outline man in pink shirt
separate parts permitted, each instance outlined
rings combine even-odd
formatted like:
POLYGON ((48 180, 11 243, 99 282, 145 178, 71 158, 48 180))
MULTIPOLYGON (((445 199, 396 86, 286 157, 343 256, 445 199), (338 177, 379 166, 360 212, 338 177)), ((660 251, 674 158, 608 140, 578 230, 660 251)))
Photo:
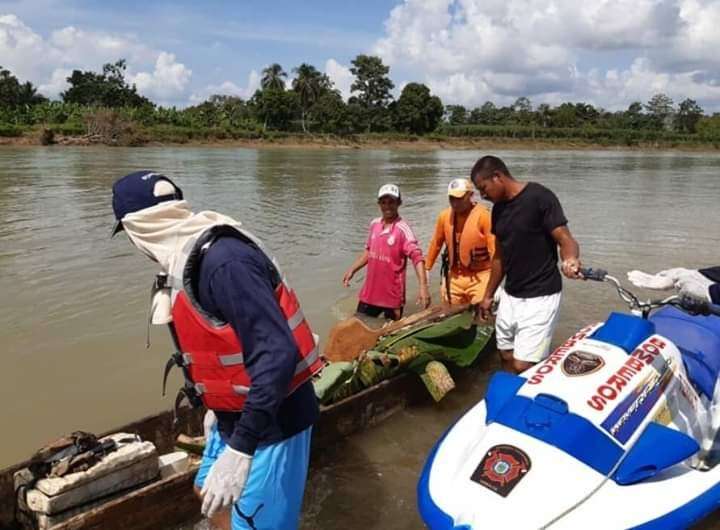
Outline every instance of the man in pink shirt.
POLYGON ((356 272, 367 265, 367 272, 364 284, 359 294, 357 312, 376 317, 382 314, 387 318, 396 320, 402 317, 405 300, 405 287, 406 267, 408 258, 412 261, 419 283, 418 305, 427 308, 431 301, 429 295, 422 251, 410 227, 397 213, 402 201, 399 189, 395 184, 386 184, 378 191, 378 202, 382 216, 371 221, 369 232, 364 252, 358 257, 342 278, 346 288, 356 272))

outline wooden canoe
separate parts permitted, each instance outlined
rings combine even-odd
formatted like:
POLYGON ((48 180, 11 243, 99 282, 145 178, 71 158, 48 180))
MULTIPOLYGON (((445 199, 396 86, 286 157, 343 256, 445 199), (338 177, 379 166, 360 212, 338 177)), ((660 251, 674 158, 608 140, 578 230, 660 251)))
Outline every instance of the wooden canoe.
MULTIPOLYGON (((94 530, 119 530, 123 529, 144 530, 173 527, 198 518, 200 506, 193 492, 193 482, 198 462, 197 458, 187 472, 152 482, 143 487, 134 489, 53 527, 53 530, 89 529, 94 530)), ((429 394, 417 376, 413 374, 401 374, 331 405, 321 407, 321 416, 313 431, 312 452, 316 454, 330 447, 343 438, 377 424, 406 407, 431 401, 429 394)), ((110 432, 138 433, 144 440, 153 441, 161 455, 173 451, 177 433, 183 433, 193 436, 201 435, 204 410, 185 408, 180 409, 178 429, 173 429, 173 412, 166 411, 114 429, 110 432)), ((26 461, 16 465, 0 470, 0 530, 16 530, 14 523, 15 497, 13 489, 13 473, 27 465, 26 461)), ((486 363, 487 352, 495 347, 492 340, 474 365, 468 368, 452 370, 456 380, 475 377, 486 363)))

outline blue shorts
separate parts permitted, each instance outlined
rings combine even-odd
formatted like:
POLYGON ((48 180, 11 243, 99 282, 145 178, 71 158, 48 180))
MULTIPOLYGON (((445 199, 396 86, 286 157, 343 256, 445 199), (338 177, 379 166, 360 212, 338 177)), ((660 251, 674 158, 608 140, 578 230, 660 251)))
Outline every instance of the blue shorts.
MULTIPOLYGON (((277 443, 258 448, 253 458, 248 479, 240 499, 233 506, 231 518, 232 530, 289 530, 298 528, 308 467, 312 426, 292 437, 277 443)), ((204 451, 203 458, 195 480, 195 486, 201 488, 213 464, 226 447, 215 426, 204 451)))

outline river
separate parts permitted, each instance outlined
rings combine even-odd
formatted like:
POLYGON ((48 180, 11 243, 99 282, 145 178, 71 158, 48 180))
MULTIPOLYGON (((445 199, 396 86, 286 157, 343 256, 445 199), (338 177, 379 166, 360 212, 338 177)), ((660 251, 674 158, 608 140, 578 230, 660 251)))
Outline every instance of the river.
MULTIPOLYGON (((165 172, 181 186, 195 210, 214 209, 239 219, 273 250, 302 300, 306 315, 322 337, 336 321, 352 312, 360 278, 347 290, 340 284, 343 273, 363 246, 369 220, 378 214, 374 193, 383 182, 399 184, 404 200, 401 211, 426 249, 438 212, 447 205, 446 186, 450 178, 466 175, 481 151, 439 151, 325 149, 153 148, 47 148, 3 147, 0 153, 0 325, 4 341, 0 417, 3 433, 0 467, 14 463, 54 437, 76 429, 102 431, 171 406, 175 392, 160 396, 162 366, 172 349, 164 329, 153 329, 151 348, 145 349, 146 313, 154 266, 134 250, 122 234, 112 239, 111 184, 116 177, 144 167, 165 172)), ((720 156, 712 154, 603 151, 497 151, 518 178, 539 181, 557 192, 581 249, 584 263, 605 268, 620 277, 631 268, 651 271, 680 266, 693 267, 720 263, 720 224, 717 219, 720 192, 720 156)), ((303 528, 418 528, 415 506, 415 483, 425 455, 445 426, 483 395, 484 377, 438 405, 404 412, 378 427, 349 440, 320 463, 308 487, 303 528)), ((567 281, 556 343, 586 322, 600 320, 609 310, 622 308, 613 290, 601 284, 567 281)), ((414 300, 416 281, 409 273, 409 300, 414 300)), ((433 297, 438 300, 438 272, 433 270, 433 297)))

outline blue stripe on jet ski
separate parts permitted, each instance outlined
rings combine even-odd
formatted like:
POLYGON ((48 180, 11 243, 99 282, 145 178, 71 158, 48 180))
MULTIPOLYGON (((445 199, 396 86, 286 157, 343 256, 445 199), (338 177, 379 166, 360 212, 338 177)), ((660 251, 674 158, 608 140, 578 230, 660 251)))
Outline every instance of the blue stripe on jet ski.
POLYGON ((602 474, 607 475, 623 454, 623 449, 607 435, 588 420, 567 410, 565 402, 555 397, 539 393, 534 400, 523 396, 514 396, 508 400, 496 416, 494 421, 505 426, 551 445, 565 452, 602 474), (560 404, 564 404, 564 409, 560 404))
POLYGON ((495 422, 542 441, 565 452, 604 475, 608 474, 623 454, 622 448, 608 435, 588 420, 569 411, 565 400, 546 394, 539 394, 533 399, 516 394, 526 381, 524 377, 497 371, 490 380, 485 398, 487 411, 486 424, 495 422))
POLYGON ((718 508, 718 504, 720 504, 720 485, 719 483, 696 498, 682 506, 660 517, 635 527, 629 530, 659 530, 684 529, 689 527, 718 508))

